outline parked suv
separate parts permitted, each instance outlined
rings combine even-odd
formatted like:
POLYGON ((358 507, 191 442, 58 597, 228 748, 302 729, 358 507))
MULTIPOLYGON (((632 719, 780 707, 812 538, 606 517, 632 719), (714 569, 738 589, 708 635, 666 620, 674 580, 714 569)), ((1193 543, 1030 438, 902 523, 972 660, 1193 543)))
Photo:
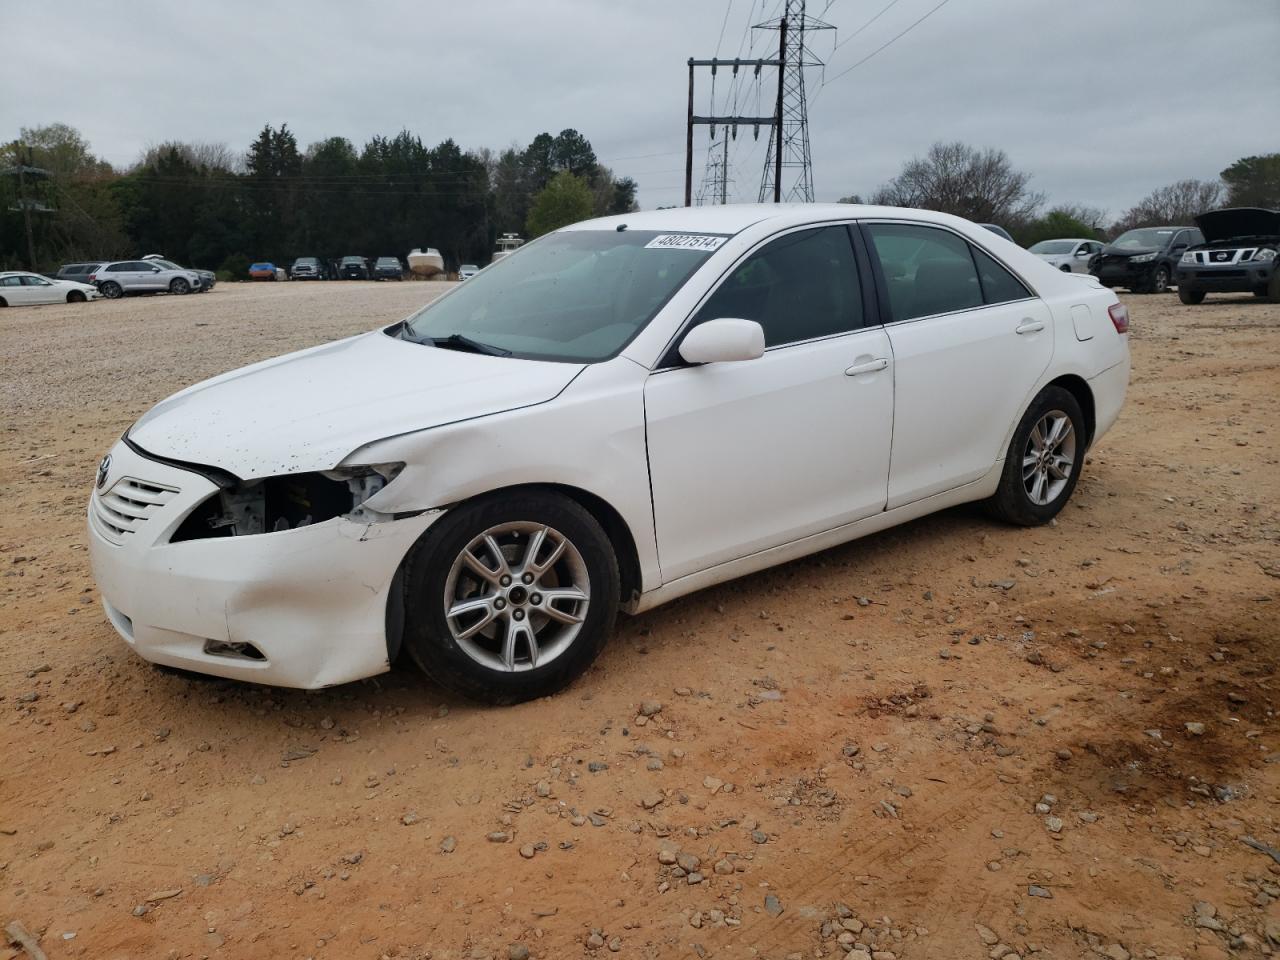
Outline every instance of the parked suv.
POLYGON ((180 271, 186 270, 197 274, 200 279, 200 285, 199 292, 209 292, 216 284, 216 275, 212 271, 194 268, 188 268, 182 267, 172 261, 167 260, 157 253, 143 256, 143 260, 155 263, 165 268, 180 271))
POLYGON ((71 263, 61 265, 53 279, 64 280, 82 283, 90 283, 89 277, 93 274, 104 264, 102 261, 71 263))
POLYGON ((1167 291, 1182 253, 1191 245, 1203 243, 1204 239, 1199 230, 1184 226, 1161 226, 1141 228, 1127 231, 1106 246, 1089 264, 1089 272, 1108 287, 1125 287, 1137 293, 1161 293, 1167 291))
POLYGON ((315 257, 299 257, 294 262, 289 271, 291 278, 297 280, 320 280, 325 278, 325 269, 321 261, 315 257))
POLYGON ((138 260, 113 262, 102 265, 95 273, 89 276, 89 281, 95 284, 106 298, 114 299, 128 294, 166 292, 183 295, 200 289, 201 281, 199 274, 192 270, 168 268, 155 261, 138 260))
POLYGON ((339 278, 344 280, 355 279, 365 280, 370 279, 369 267, 364 257, 351 255, 342 257, 339 267, 339 278))
POLYGON ((1203 242, 1192 246, 1183 253, 1176 271, 1179 298, 1185 304, 1200 304, 1208 292, 1249 292, 1280 304, 1280 270, 1277 266, 1277 254, 1280 249, 1280 211, 1257 208, 1230 208, 1203 214, 1196 218, 1196 224, 1203 236, 1203 242))
POLYGON ((403 280, 403 266, 396 257, 379 257, 374 264, 373 279, 388 279, 403 280))

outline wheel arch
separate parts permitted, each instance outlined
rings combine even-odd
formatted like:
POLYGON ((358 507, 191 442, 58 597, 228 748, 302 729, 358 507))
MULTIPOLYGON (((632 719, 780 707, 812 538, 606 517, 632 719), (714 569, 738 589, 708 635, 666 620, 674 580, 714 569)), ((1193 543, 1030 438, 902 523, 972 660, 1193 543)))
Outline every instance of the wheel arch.
MULTIPOLYGON (((638 548, 633 533, 619 511, 603 497, 572 485, 550 482, 532 482, 493 488, 448 505, 447 509, 451 510, 483 498, 541 491, 552 492, 571 500, 588 512, 600 524, 613 547, 619 570, 620 604, 624 607, 642 592, 642 580, 638 548)), ((405 568, 412 554, 431 532, 429 527, 405 554, 394 575, 388 597, 385 615, 388 662, 395 663, 402 646, 405 615, 403 600, 403 581, 405 568)))
POLYGON ((1085 379, 1075 374, 1064 374, 1048 382, 1045 386, 1056 386, 1066 390, 1073 395, 1079 404, 1084 415, 1086 423, 1086 449, 1091 445, 1096 431, 1096 406, 1092 391, 1085 379))

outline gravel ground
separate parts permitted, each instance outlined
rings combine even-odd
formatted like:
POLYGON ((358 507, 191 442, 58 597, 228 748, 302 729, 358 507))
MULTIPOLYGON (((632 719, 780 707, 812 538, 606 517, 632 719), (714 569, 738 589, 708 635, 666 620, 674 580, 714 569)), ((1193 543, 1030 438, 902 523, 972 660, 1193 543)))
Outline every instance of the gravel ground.
POLYGON ((1280 739, 1276 732, 1280 505, 1280 307, 1238 297, 1185 308, 1172 296, 1125 296, 1133 316, 1134 382, 1122 420, 1091 455, 1076 496, 1054 527, 1002 528, 970 509, 954 510, 625 619, 597 666, 561 696, 508 709, 482 709, 445 695, 403 666, 378 679, 310 694, 162 673, 131 655, 103 619, 84 555, 83 511, 98 457, 139 413, 177 388, 230 367, 397 320, 444 287, 443 283, 222 285, 210 294, 0 311, 0 495, 0 922, 19 921, 52 957, 558 958, 571 956, 820 958, 1214 958, 1273 955, 1280 938, 1280 788, 1280 739))

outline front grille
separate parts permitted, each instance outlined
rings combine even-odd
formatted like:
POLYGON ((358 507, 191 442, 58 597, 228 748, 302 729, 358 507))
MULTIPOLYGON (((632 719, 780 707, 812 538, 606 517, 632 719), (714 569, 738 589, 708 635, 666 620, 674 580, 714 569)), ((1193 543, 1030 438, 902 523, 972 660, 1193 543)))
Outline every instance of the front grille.
POLYGON ((1247 271, 1238 269, 1217 269, 1213 270, 1205 270, 1195 271, 1194 275, 1198 277, 1211 278, 1241 278, 1247 276, 1247 271))
POLYGON ((121 544, 127 536, 135 532, 178 493, 178 489, 148 482, 129 477, 124 477, 115 482, 107 492, 94 491, 91 514, 99 534, 111 542, 121 544))

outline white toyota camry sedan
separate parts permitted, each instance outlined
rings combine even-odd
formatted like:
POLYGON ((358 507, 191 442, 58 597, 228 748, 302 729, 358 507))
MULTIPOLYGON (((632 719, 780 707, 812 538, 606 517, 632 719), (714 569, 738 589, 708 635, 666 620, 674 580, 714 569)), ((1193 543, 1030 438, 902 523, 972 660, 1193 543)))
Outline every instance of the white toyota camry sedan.
POLYGON ((742 205, 636 213, 575 224, 532 242, 396 325, 259 363, 189 387, 144 414, 102 460, 88 510, 91 559, 108 618, 129 645, 149 661, 232 678, 312 689, 385 672, 402 650, 439 684, 481 700, 506 704, 554 692, 585 670, 605 645, 619 609, 633 614, 696 590, 965 502, 984 501, 996 518, 1017 525, 1046 524, 1070 498, 1089 448, 1117 419, 1129 377, 1127 309, 1093 279, 1067 275, 972 222, 927 211, 847 205, 742 205))

